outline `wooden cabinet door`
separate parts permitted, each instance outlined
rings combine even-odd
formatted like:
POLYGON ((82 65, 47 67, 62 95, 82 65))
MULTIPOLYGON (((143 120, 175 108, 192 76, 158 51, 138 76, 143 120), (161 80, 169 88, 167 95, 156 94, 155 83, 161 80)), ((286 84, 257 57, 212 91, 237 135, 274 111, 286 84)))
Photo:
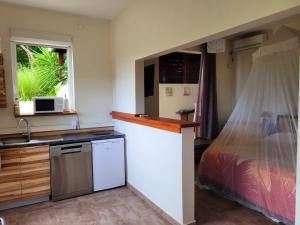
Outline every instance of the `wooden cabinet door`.
POLYGON ((5 204, 20 200, 25 200, 48 196, 50 195, 50 172, 49 149, 49 145, 45 146, 41 146, 9 149, 0 150, 1 161, 0 178, 0 204, 5 204))
POLYGON ((184 71, 185 66, 184 68, 183 53, 179 53, 175 52, 177 53, 172 53, 159 57, 159 83, 183 83, 184 71))
POLYGON ((178 84, 185 83, 198 83, 199 74, 200 68, 200 62, 201 56, 198 54, 181 53, 175 52, 159 57, 159 83, 180 83, 178 84))
POLYGON ((49 196, 50 194, 50 169, 49 150, 49 146, 38 146, 25 148, 20 149, 20 158, 21 178, 22 176, 21 182, 21 186, 22 200, 24 200, 42 197, 49 196))
POLYGON ((21 174, 20 165, 21 167, 20 160, 21 162, 20 156, 19 149, 10 149, 6 150, 0 150, 1 161, 0 178, 0 204, 13 202, 21 199, 21 174))

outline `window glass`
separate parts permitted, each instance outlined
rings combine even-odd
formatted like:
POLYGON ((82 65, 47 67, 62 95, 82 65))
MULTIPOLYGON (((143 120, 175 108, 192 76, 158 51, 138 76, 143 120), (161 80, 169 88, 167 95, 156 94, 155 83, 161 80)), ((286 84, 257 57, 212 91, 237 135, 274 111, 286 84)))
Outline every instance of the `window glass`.
POLYGON ((58 48, 46 46, 40 46, 23 44, 17 43, 16 46, 17 76, 18 94, 18 98, 20 106, 20 114, 28 114, 33 113, 33 104, 32 99, 35 97, 40 97, 51 96, 67 98, 69 97, 68 76, 69 73, 68 68, 69 63, 68 60, 68 50, 63 48, 58 48))

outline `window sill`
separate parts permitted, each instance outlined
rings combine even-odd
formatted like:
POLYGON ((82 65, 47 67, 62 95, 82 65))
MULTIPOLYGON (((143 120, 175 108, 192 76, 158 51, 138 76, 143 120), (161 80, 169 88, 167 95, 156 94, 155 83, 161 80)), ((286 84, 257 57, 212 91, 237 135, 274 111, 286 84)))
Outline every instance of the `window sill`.
POLYGON ((66 111, 66 112, 50 113, 45 113, 29 114, 15 114, 15 118, 26 117, 35 117, 50 116, 62 116, 77 115, 77 112, 75 111, 66 111))

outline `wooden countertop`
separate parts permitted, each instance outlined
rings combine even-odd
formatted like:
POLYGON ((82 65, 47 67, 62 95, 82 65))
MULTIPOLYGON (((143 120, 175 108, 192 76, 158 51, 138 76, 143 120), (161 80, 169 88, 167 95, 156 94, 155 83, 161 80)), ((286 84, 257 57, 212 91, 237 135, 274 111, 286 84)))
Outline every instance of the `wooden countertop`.
POLYGON ((147 126, 159 129, 173 132, 180 133, 182 128, 192 127, 196 127, 200 125, 201 124, 193 122, 187 121, 177 120, 159 117, 147 116, 149 117, 141 117, 140 118, 138 114, 134 114, 119 112, 113 111, 112 113, 111 111, 112 118, 115 119, 147 126))

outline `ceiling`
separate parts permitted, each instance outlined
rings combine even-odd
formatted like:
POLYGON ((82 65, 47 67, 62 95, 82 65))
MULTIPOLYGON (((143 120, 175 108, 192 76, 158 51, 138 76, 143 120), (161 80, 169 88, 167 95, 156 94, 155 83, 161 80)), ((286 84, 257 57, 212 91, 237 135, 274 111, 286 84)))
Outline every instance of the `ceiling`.
POLYGON ((120 13, 122 9, 126 7, 128 3, 128 0, 0 0, 0 3, 6 3, 25 6, 34 7, 38 8, 58 11, 68 13, 76 14, 80 15, 100 18, 111 19, 120 13))

